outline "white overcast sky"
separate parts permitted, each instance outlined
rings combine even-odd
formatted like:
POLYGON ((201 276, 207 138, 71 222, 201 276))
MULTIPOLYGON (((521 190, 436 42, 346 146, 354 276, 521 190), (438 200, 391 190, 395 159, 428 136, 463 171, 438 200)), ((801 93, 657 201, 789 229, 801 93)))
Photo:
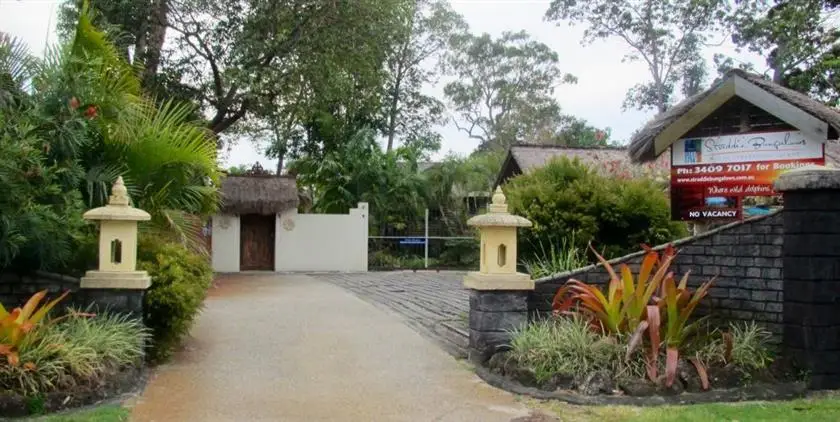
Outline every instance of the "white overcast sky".
MULTIPOLYGON (((580 44, 583 28, 544 22, 543 17, 550 0, 449 0, 453 8, 464 16, 474 33, 486 32, 496 36, 507 30, 526 30, 536 39, 552 47, 559 55, 561 69, 578 77, 577 85, 562 85, 554 92, 565 113, 584 118, 595 126, 612 128, 612 139, 627 140, 633 131, 643 126, 654 113, 631 110, 623 111, 621 106, 627 90, 635 84, 649 79, 647 69, 640 63, 623 63, 622 58, 628 51, 627 47, 615 39, 600 41, 585 47, 580 44)), ((49 43, 55 42, 56 11, 62 0, 0 0, 0 30, 22 38, 34 54, 40 54, 49 43)), ((257 145, 244 141, 223 154, 226 165, 249 164, 259 160, 265 168, 274 168, 277 163, 262 156, 257 145)), ((450 150, 465 155, 478 145, 450 124, 440 129, 444 137, 443 147, 438 158, 450 150)), ((735 55, 731 46, 725 45, 714 50, 708 49, 705 54, 710 64, 714 52, 735 55)), ((764 69, 764 63, 755 56, 741 54, 736 56, 741 60, 754 62, 758 69, 764 69)), ((442 86, 428 87, 429 92, 442 98, 442 86)))

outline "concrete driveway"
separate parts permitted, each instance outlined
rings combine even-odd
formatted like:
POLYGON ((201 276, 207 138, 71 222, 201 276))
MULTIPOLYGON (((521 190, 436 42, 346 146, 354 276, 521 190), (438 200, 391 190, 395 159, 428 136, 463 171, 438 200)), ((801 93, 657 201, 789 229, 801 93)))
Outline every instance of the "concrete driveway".
POLYGON ((267 274, 232 276, 219 278, 184 350, 169 364, 157 368, 145 391, 134 406, 133 421, 470 421, 483 422, 525 420, 531 412, 512 395, 488 386, 471 373, 465 364, 454 359, 434 343, 405 324, 396 315, 362 300, 336 285, 308 276, 267 274))

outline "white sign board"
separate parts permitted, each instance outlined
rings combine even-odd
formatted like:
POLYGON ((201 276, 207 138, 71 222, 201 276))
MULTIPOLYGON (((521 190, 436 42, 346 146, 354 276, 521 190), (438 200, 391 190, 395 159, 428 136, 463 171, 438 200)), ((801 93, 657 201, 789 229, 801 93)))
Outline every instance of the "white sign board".
POLYGON ((712 163, 735 163, 765 161, 816 159, 823 157, 823 142, 807 138, 798 130, 788 132, 774 132, 741 134, 713 137, 681 139, 674 143, 672 147, 672 166, 712 163))

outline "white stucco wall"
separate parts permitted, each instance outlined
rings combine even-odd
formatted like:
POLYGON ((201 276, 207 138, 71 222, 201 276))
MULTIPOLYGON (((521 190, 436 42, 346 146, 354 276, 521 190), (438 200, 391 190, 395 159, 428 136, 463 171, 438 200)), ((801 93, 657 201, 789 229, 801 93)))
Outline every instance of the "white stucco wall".
POLYGON ((240 220, 238 215, 215 215, 212 219, 212 267, 215 272, 240 272, 240 220))
POLYGON ((357 208, 351 209, 348 214, 298 214, 296 210, 291 210, 278 216, 275 242, 275 271, 337 271, 348 272, 367 271, 368 233, 368 204, 360 203, 357 208))

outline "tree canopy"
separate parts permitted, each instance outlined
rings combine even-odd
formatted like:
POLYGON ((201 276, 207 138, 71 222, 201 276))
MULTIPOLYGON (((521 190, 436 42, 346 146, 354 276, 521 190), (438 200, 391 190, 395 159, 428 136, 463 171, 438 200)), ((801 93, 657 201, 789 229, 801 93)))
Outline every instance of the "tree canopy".
POLYGON ((559 105, 553 95, 554 89, 558 84, 575 82, 577 78, 560 70, 558 55, 549 46, 534 40, 524 31, 506 32, 499 38, 494 38, 488 34, 476 35, 467 33, 455 38, 445 65, 455 80, 444 85, 444 93, 456 115, 455 125, 469 137, 480 141, 480 148, 504 148, 518 141, 536 138, 543 131, 557 131, 564 124, 559 105))
POLYGON ((707 73, 706 64, 700 53, 712 30, 722 27, 729 3, 725 0, 594 0, 588 1, 566 0, 553 0, 545 16, 546 20, 572 24, 582 24, 586 26, 582 43, 587 44, 599 39, 614 38, 621 40, 629 49, 623 60, 642 61, 648 69, 651 80, 638 83, 628 91, 624 104, 625 108, 652 109, 662 113, 675 101, 674 91, 679 88, 686 97, 700 91, 707 73))

